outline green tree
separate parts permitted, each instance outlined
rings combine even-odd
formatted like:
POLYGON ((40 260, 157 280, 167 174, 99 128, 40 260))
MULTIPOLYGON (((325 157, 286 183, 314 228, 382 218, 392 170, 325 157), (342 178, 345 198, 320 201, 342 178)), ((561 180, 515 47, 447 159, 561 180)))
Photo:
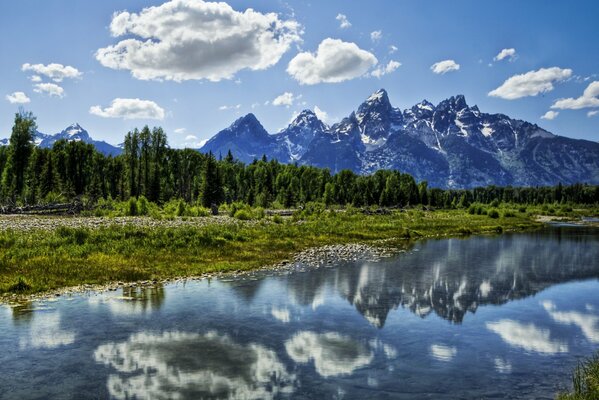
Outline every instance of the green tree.
POLYGON ((25 179, 31 156, 34 148, 33 139, 36 129, 37 128, 35 118, 32 113, 21 110, 15 116, 15 118, 9 143, 6 164, 3 171, 2 178, 3 197, 14 201, 22 198, 23 192, 25 188, 25 179))

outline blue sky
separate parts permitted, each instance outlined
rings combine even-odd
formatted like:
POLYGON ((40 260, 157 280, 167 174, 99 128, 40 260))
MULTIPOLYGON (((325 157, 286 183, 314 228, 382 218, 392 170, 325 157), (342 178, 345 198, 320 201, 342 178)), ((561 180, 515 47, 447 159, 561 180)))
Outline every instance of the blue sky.
POLYGON ((435 104, 451 95, 464 94, 470 105, 477 104, 482 112, 503 113, 538 124, 556 134, 597 141, 599 136, 599 81, 599 27, 599 2, 593 1, 390 1, 233 1, 217 4, 197 0, 141 1, 20 0, 3 2, 0 17, 1 46, 0 81, 0 137, 8 136, 19 105, 36 114, 40 131, 52 134, 77 121, 95 138, 119 144, 127 130, 147 124, 164 126, 173 147, 195 146, 246 113, 253 112, 271 134, 279 131, 300 109, 317 107, 333 123, 348 115, 371 93, 380 88, 387 88, 392 104, 403 109, 425 99, 435 104), (505 48, 503 60, 493 60, 505 48), (142 9, 157 6, 151 14, 142 9), (436 72, 431 66, 440 62, 436 72))

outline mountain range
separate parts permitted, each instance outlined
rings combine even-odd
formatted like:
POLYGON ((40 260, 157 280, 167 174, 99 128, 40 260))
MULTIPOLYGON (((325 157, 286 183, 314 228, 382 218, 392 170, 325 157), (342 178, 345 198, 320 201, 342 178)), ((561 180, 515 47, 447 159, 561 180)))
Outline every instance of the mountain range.
MULTIPOLYGON (((81 127, 78 123, 70 125, 60 132, 55 134, 47 134, 37 131, 34 133, 34 144, 41 148, 52 148, 55 142, 64 139, 68 141, 81 141, 88 144, 93 144, 98 151, 106 155, 115 156, 121 154, 123 148, 112 145, 104 141, 99 141, 95 140, 89 135, 88 131, 81 127)), ((9 139, 0 139, 0 146, 4 146, 9 144, 9 139)))
MULTIPOLYGON (((535 124, 511 118, 502 114, 482 113, 477 106, 469 106, 463 95, 453 96, 435 105, 425 100, 408 109, 402 110, 391 105, 387 92, 382 88, 371 95, 349 116, 330 126, 321 121, 312 110, 303 110, 287 127, 275 134, 269 134, 254 115, 250 113, 236 120, 232 125, 216 134, 198 150, 224 157, 230 149, 235 158, 247 163, 264 156, 285 163, 293 163, 328 168, 334 173, 347 169, 359 174, 370 174, 380 169, 394 169, 411 174, 418 181, 426 180, 431 187, 450 188, 469 188, 488 185, 537 186, 582 183, 599 184, 599 143, 557 136, 535 124)), ((51 136, 37 131, 34 136, 35 145, 48 149, 58 140, 81 141, 92 144, 105 155, 119 155, 123 148, 92 139, 87 131, 76 123, 51 136)), ((8 145, 8 139, 1 139, 0 145, 8 145)))
POLYGON ((392 106, 386 91, 382 89, 374 93, 346 118, 331 126, 325 125, 311 110, 303 110, 286 128, 275 134, 269 134, 253 114, 245 115, 207 141, 199 151, 223 156, 230 150, 237 159, 247 163, 263 155, 281 162, 328 168, 334 173, 346 168, 360 174, 370 174, 379 169, 396 169, 413 175, 418 181, 425 180, 432 186, 444 188, 466 188, 490 185, 536 186, 541 185, 569 184, 580 182, 599 184, 599 143, 557 136, 534 124, 499 114, 482 113, 477 106, 469 106, 462 94, 439 102, 436 106, 425 100, 404 111, 392 106))

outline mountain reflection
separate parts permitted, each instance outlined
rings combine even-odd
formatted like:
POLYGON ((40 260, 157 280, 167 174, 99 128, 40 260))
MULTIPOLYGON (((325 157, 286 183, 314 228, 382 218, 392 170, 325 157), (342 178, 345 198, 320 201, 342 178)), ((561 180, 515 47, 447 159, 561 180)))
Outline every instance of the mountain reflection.
POLYGON ((111 396, 118 399, 147 398, 245 399, 271 399, 280 394, 292 393, 296 376, 289 373, 273 351, 257 344, 243 344, 237 343, 227 335, 210 332, 204 334, 173 331, 159 334, 146 332, 134 334, 125 342, 104 344, 98 347, 94 354, 95 361, 113 368, 118 374, 111 374, 108 379, 108 389, 111 396))
POLYGON ((499 304, 532 295, 554 284, 575 280, 599 277, 599 242, 596 235, 585 234, 586 230, 578 227, 574 234, 562 235, 562 229, 554 229, 526 235, 503 235, 499 237, 472 237, 466 240, 458 239, 432 240, 422 243, 419 251, 414 251, 376 263, 365 262, 344 264, 336 268, 322 268, 306 274, 292 274, 287 279, 288 290, 293 301, 303 305, 312 305, 322 303, 322 293, 328 289, 346 299, 374 326, 382 328, 390 311, 400 306, 407 308, 421 317, 434 313, 451 322, 460 323, 468 311, 475 312, 480 305, 499 304))

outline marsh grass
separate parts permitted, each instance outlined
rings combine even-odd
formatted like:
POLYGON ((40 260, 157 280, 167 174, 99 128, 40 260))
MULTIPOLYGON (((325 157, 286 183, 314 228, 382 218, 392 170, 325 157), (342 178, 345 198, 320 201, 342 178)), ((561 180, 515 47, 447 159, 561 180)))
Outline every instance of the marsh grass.
POLYGON ((580 363, 576 368, 572 376, 572 391, 569 393, 562 393, 558 395, 557 400, 594 400, 599 399, 599 353, 580 363))
POLYGON ((518 214, 513 217, 492 219, 484 215, 470 214, 465 210, 457 210, 426 212, 417 210, 397 211, 387 215, 366 215, 351 209, 346 212, 319 211, 312 216, 306 215, 289 218, 264 218, 247 223, 218 224, 201 226, 157 227, 150 228, 129 225, 94 228, 72 228, 62 227, 49 231, 20 231, 8 230, 0 233, 0 294, 14 292, 31 293, 84 284, 100 284, 117 281, 127 282, 140 280, 163 279, 181 276, 194 276, 210 272, 222 272, 254 269, 279 262, 306 248, 330 244, 355 242, 372 243, 385 238, 392 245, 406 239, 523 230, 539 226, 528 214, 518 214))

